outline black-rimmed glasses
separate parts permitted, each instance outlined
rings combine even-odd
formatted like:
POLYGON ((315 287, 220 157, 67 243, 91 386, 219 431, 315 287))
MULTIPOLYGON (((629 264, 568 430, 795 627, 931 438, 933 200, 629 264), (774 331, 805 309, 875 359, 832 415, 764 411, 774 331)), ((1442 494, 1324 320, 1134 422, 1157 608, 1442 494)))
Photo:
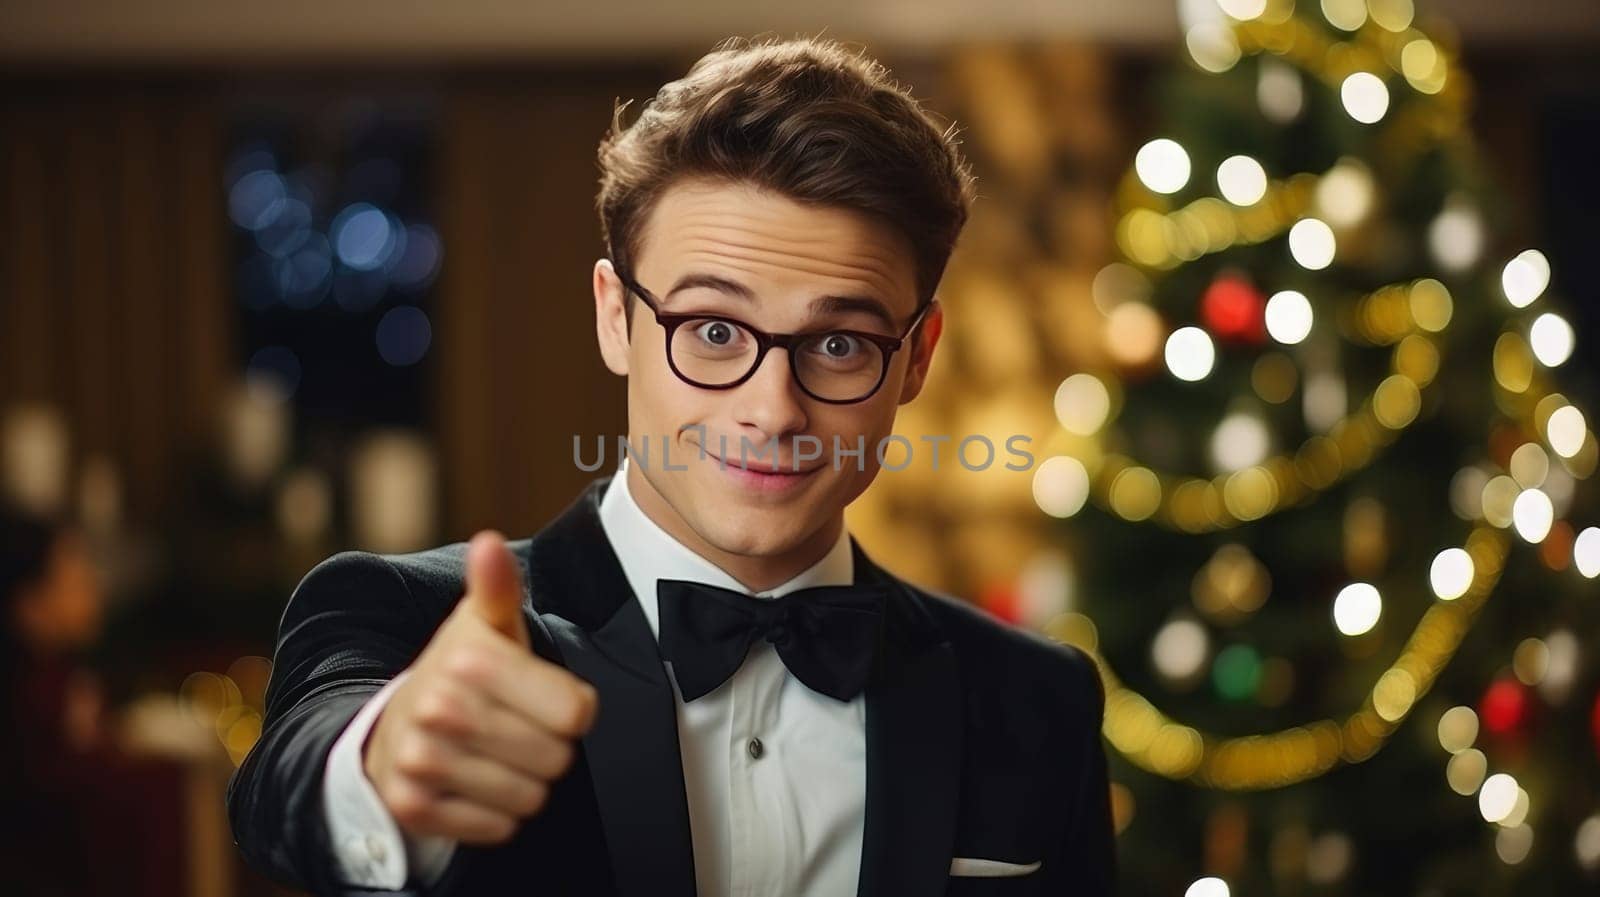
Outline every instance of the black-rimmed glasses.
POLYGON ((660 299, 618 270, 619 280, 651 309, 658 324, 664 328, 669 366, 680 379, 694 386, 709 389, 731 389, 747 381, 759 367, 768 351, 775 346, 786 349, 794 379, 808 396, 829 404, 850 404, 868 399, 883 385, 892 358, 934 304, 926 301, 899 337, 847 329, 831 329, 797 333, 768 333, 734 317, 709 313, 664 313, 660 299))

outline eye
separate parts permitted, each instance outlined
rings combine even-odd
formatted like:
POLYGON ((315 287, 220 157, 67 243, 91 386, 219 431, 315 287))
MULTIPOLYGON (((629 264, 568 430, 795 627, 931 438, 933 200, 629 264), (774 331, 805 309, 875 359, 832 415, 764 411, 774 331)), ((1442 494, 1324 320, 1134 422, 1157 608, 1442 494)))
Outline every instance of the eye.
POLYGON ((844 333, 830 333, 822 336, 817 345, 819 352, 829 359, 840 360, 849 359, 860 352, 864 341, 857 337, 844 333))
POLYGON ((738 341, 738 330, 727 322, 718 320, 708 320, 694 324, 694 331, 697 338, 707 346, 716 347, 729 347, 738 341))

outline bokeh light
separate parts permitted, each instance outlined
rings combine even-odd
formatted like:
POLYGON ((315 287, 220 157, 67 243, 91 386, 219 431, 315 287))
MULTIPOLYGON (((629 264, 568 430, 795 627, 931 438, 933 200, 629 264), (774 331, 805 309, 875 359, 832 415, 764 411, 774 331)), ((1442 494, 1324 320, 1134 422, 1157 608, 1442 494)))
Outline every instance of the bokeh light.
POLYGON ((228 206, 230 218, 240 227, 254 231, 271 225, 280 213, 287 198, 287 192, 282 177, 272 170, 255 170, 245 174, 235 181, 228 195, 228 206))
POLYGON ((1600 811, 1584 819, 1577 829, 1574 840, 1575 857, 1582 868, 1591 872, 1600 869, 1600 811))
POLYGON ((1522 491, 1515 500, 1512 510, 1513 523, 1518 534, 1527 541, 1535 544, 1543 541, 1549 533, 1554 517, 1553 505, 1548 495, 1539 489, 1528 489, 1522 491))
POLYGON ((1368 72, 1354 72, 1342 82, 1340 90, 1341 100, 1348 114, 1355 120, 1364 124, 1373 124, 1383 119, 1388 109, 1390 100, 1388 89, 1380 77, 1368 72))
POLYGON ((1580 452, 1587 439, 1587 425, 1583 413, 1573 405, 1564 405, 1551 412, 1546 424, 1546 435, 1548 443, 1557 454, 1565 458, 1572 458, 1580 452))
POLYGON ((1591 579, 1600 576, 1600 528, 1590 526, 1581 531, 1575 540, 1573 548, 1574 563, 1581 575, 1591 579))
POLYGON ((1196 23, 1185 32, 1185 45, 1197 67, 1212 73, 1223 73, 1234 67, 1241 57, 1241 50, 1231 28, 1219 20, 1196 23))
POLYGON ((1192 619, 1180 618, 1168 622, 1161 627, 1152 643, 1151 654, 1152 662, 1158 674, 1173 683, 1184 683, 1193 681, 1202 670, 1209 656, 1209 638, 1203 625, 1192 619))
POLYGON ((1273 294, 1265 306, 1265 325, 1272 338, 1283 344, 1290 345, 1300 343, 1309 335, 1313 322, 1313 311, 1310 301, 1303 293, 1293 290, 1286 290, 1273 294))
POLYGON ((1304 89, 1300 74, 1296 69, 1277 60, 1268 58, 1261 61, 1257 84, 1257 102, 1264 116, 1271 121, 1280 125, 1289 123, 1298 118, 1304 107, 1304 89))
POLYGON ((1217 0, 1218 7, 1229 16, 1240 21, 1249 21, 1258 18, 1267 10, 1267 0, 1217 0))
POLYGON ((1192 382, 1202 380, 1211 372, 1215 359, 1215 348, 1209 335, 1199 327, 1187 326, 1174 331, 1165 343, 1165 360, 1168 368, 1174 376, 1181 380, 1192 382))
POLYGON ((1469 553, 1460 548, 1449 548, 1436 555, 1431 565, 1429 577, 1430 585, 1436 596, 1443 600, 1453 600, 1466 593, 1472 582, 1474 574, 1474 565, 1469 553))
POLYGON ((1135 170, 1141 182, 1152 191, 1164 194, 1175 193, 1187 184, 1191 173, 1190 159, 1183 147, 1175 141, 1167 138, 1159 138, 1146 143, 1135 156, 1135 170))
POLYGON ((1078 459, 1068 456, 1054 456, 1043 461, 1036 470, 1032 482, 1032 492, 1037 506, 1045 513, 1058 518, 1070 517, 1082 509, 1088 497, 1090 484, 1087 471, 1078 459))
POLYGON ((1315 193, 1317 209, 1324 220, 1335 228, 1349 228, 1363 222, 1373 206, 1376 190, 1370 170, 1361 162, 1352 158, 1343 158, 1318 180, 1315 193))
POLYGON ((1444 207, 1428 226, 1428 247, 1435 260, 1447 271, 1458 272, 1468 269, 1477 263, 1482 253, 1486 232, 1482 216, 1475 205, 1460 196, 1452 195, 1446 202, 1444 207))
POLYGON ((348 267, 362 271, 370 270, 383 266, 397 247, 399 238, 388 216, 381 210, 367 203, 355 203, 341 211, 335 218, 330 230, 339 260, 348 267))
POLYGON ((1216 429, 1211 440, 1211 452, 1213 463, 1219 471, 1228 472, 1240 470, 1257 464, 1264 460, 1271 449, 1271 435, 1266 423, 1257 413, 1235 412, 1226 416, 1216 429))
POLYGON ((1544 255, 1537 250, 1529 249, 1520 253, 1503 267, 1501 281, 1503 293, 1512 306, 1519 308, 1525 307, 1540 297, 1548 286, 1551 274, 1548 262, 1544 255))
POLYGON ((1092 374, 1081 372, 1064 379, 1057 389, 1054 398, 1054 409, 1058 420, 1067 431, 1079 435, 1092 435, 1103 427, 1107 420, 1111 405, 1110 395, 1104 383, 1092 374))
POLYGON ((1367 7, 1366 0, 1321 0, 1321 9, 1327 21, 1335 27, 1348 32, 1355 32, 1367 21, 1367 7))
POLYGON ((1534 836, 1532 828, 1524 823, 1514 827, 1501 829, 1496 835, 1495 844, 1496 853, 1502 861, 1509 865, 1516 865, 1526 859, 1532 849, 1534 836))
POLYGON ((1163 326, 1160 316, 1151 306, 1143 302, 1129 301, 1119 305, 1107 315, 1105 327, 1105 346, 1108 355, 1117 362, 1130 366, 1140 366, 1151 362, 1161 349, 1163 326))
POLYGON ((1498 773, 1487 777, 1479 791, 1479 809, 1484 820, 1491 823, 1497 823, 1506 818, 1515 807, 1519 788, 1517 781, 1510 775, 1505 773, 1498 773))
POLYGON ((1451 754, 1458 754, 1471 748, 1477 737, 1479 729, 1479 723, 1477 715, 1472 708, 1462 705, 1458 705, 1447 710, 1441 715, 1437 730, 1440 745, 1451 754))
POLYGON ((1572 326, 1557 313, 1543 313, 1530 326, 1529 343, 1535 357, 1546 367, 1557 367, 1566 361, 1572 354, 1575 343, 1575 336, 1572 326))
POLYGON ((1487 773, 1487 759, 1485 754, 1473 747, 1454 754, 1446 766, 1446 777, 1449 787, 1456 793, 1462 796, 1469 796, 1477 792, 1481 786, 1487 773))
POLYGON ((1220 878, 1207 876, 1195 881, 1186 889, 1184 897, 1229 897, 1230 891, 1226 882, 1220 878))
POLYGON ((1246 155, 1234 155, 1223 161, 1218 167, 1216 177, 1219 191, 1226 200, 1235 205, 1243 207, 1254 205, 1264 197, 1268 186, 1266 172, 1258 161, 1246 155))
POLYGON ((1381 615, 1382 601, 1380 593, 1373 585, 1362 581, 1346 585, 1336 596, 1333 607, 1333 615, 1338 631, 1347 636, 1358 636, 1370 631, 1377 623, 1381 615))
POLYGON ((1320 270, 1327 267, 1333 260, 1336 250, 1336 241, 1333 231, 1325 222, 1315 218, 1306 218, 1297 222, 1289 231, 1288 239, 1291 255, 1298 264, 1309 270, 1320 270))

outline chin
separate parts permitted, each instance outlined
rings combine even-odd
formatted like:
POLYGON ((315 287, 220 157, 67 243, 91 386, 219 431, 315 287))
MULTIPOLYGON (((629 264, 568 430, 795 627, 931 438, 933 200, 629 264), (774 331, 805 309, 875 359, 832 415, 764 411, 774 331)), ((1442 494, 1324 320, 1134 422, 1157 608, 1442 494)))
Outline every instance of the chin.
POLYGON ((730 513, 719 513, 716 517, 702 521, 701 536, 708 542, 724 552, 750 557, 765 557, 779 555, 796 547, 810 532, 797 525, 798 521, 781 509, 744 509, 730 513))

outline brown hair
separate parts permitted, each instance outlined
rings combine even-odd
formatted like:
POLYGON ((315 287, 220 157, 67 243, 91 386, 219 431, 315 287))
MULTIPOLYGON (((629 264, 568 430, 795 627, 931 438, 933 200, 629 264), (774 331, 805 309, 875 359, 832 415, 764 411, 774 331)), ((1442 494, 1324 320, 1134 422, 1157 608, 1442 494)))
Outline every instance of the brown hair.
POLYGON ((640 250, 642 225, 659 196, 680 177, 702 177, 748 182, 799 201, 842 207, 875 216, 907 236, 914 252, 919 301, 930 301, 966 220, 973 195, 973 176, 957 148, 954 127, 943 125, 877 62, 832 40, 806 38, 753 42, 730 37, 695 63, 683 78, 663 85, 631 127, 622 127, 623 102, 614 107, 612 127, 598 149, 601 174, 597 205, 603 233, 613 264, 626 272, 640 250))

